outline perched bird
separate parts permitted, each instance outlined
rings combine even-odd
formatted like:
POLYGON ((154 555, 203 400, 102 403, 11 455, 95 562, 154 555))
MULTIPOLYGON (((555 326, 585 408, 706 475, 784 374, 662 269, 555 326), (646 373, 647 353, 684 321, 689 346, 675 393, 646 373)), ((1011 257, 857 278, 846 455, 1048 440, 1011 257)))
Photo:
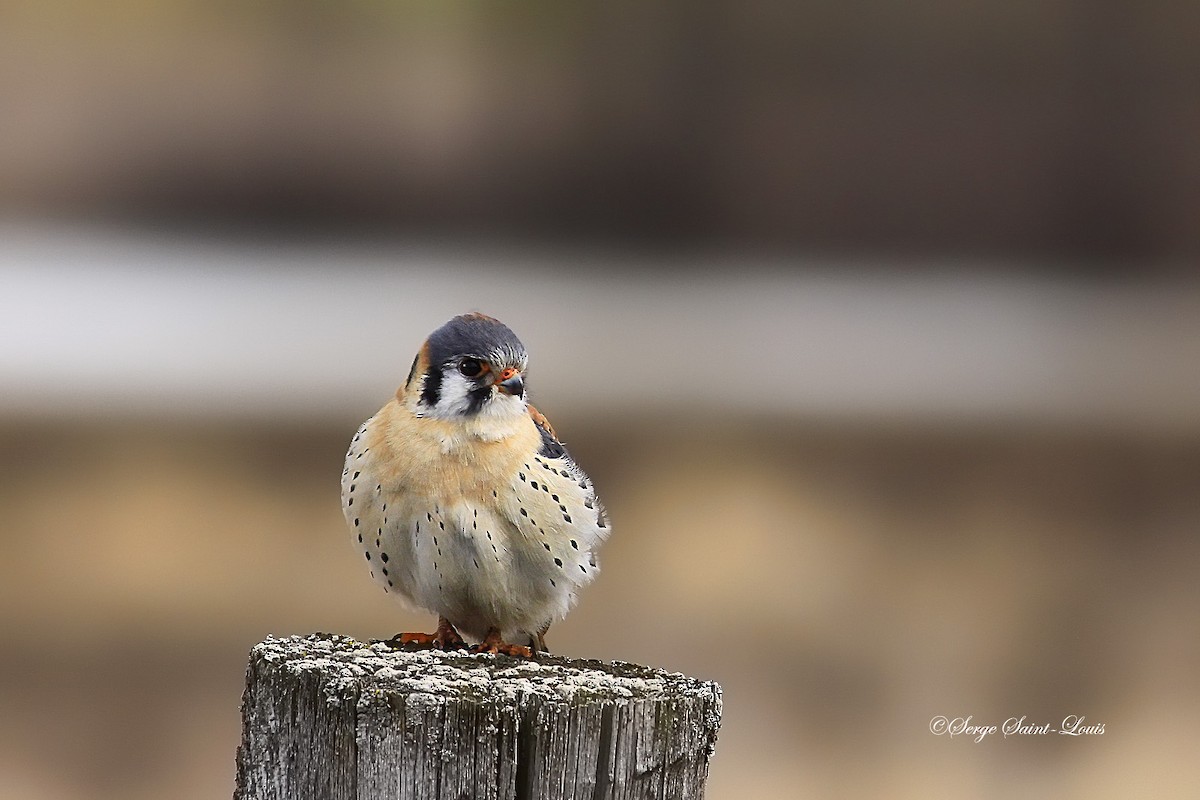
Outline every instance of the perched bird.
POLYGON ((546 418, 525 400, 526 349, 513 332, 497 319, 474 313, 455 317, 430 335, 415 357, 405 383, 382 409, 362 425, 350 444, 342 477, 342 508, 358 549, 377 583, 404 602, 439 615, 437 633, 399 633, 397 639, 447 649, 465 646, 459 631, 482 641, 474 650, 527 656, 545 648, 544 635, 553 620, 564 617, 581 589, 599 572, 595 550, 609 532, 607 517, 588 477, 573 461, 546 418))

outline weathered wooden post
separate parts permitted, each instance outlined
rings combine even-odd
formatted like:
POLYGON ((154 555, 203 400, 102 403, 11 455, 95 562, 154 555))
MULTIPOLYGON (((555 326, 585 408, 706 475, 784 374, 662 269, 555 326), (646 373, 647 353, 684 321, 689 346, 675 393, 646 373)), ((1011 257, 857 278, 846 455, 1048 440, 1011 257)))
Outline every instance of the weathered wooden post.
POLYGON ((701 798, 720 721, 722 692, 717 684, 632 664, 574 660, 543 655, 534 661, 490 655, 434 651, 402 652, 382 643, 367 645, 346 637, 316 634, 279 639, 269 637, 251 651, 243 703, 243 735, 238 752, 235 800, 420 800, 465 799, 624 800, 638 798, 701 798))

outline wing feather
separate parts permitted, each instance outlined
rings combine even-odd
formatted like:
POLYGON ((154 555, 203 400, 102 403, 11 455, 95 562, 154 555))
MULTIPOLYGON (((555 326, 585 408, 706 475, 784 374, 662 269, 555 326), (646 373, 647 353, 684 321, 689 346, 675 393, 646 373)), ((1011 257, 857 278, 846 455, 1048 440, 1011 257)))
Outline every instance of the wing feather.
POLYGON ((575 483, 582 492, 585 508, 594 513, 600 539, 608 535, 608 519, 606 511, 596 494, 591 480, 573 460, 562 442, 558 439, 550 422, 535 406, 529 404, 528 411, 541 436, 542 442, 538 455, 547 462, 555 465, 559 475, 575 483))

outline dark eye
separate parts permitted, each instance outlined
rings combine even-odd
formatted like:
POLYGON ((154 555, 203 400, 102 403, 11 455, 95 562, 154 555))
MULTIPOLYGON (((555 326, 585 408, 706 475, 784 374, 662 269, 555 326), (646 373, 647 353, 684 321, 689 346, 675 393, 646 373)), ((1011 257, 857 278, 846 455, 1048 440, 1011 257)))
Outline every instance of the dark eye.
POLYGON ((459 362, 458 368, 459 372, 463 375, 470 378, 478 377, 483 371, 483 365, 480 360, 473 358, 466 358, 459 362))

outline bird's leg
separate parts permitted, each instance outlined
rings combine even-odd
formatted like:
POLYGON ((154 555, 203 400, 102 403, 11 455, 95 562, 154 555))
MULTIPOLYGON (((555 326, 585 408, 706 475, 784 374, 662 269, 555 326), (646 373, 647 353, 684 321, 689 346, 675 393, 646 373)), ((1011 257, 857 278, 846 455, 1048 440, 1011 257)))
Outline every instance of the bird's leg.
POLYGON ((439 617, 438 628, 434 634, 430 634, 418 632, 406 632, 396 634, 390 641, 398 642, 401 646, 414 645, 444 650, 454 650, 464 648, 465 643, 451 622, 446 617, 439 617))
POLYGON ((486 653, 501 654, 518 657, 531 658, 533 653, 530 647, 505 643, 501 637, 500 631, 493 627, 488 630, 487 634, 481 643, 470 648, 473 653, 486 653))
POLYGON ((439 622, 435 637, 434 646, 440 649, 447 650, 453 650, 466 648, 466 644, 453 625, 446 617, 439 617, 439 622))

